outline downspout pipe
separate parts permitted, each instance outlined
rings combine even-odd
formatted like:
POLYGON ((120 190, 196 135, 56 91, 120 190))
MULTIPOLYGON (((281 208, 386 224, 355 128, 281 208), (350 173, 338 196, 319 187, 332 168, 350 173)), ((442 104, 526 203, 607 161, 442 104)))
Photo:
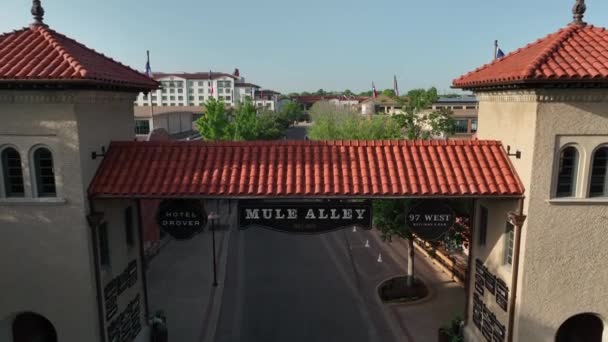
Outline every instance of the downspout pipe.
POLYGON ((476 210, 478 202, 477 198, 472 200, 472 214, 471 219, 469 222, 470 231, 469 234, 469 245, 468 266, 465 283, 465 287, 466 295, 467 299, 465 304, 464 325, 468 325, 470 318, 469 312, 470 308, 470 300, 469 296, 471 292, 472 275, 473 269, 472 265, 474 265, 473 258, 474 239, 477 223, 476 210))
POLYGON ((98 314, 99 333, 100 341, 105 342, 106 340, 104 315, 103 306, 103 297, 101 281, 101 275, 99 255, 98 227, 102 220, 102 215, 95 212, 93 199, 90 195, 88 199, 89 207, 89 213, 87 216, 87 221, 90 228, 91 236, 91 240, 93 247, 93 257, 95 277, 95 283, 98 314))
POLYGON ((508 331, 507 338, 507 342, 512 342, 514 338, 513 339, 515 308, 518 285, 519 262, 520 256, 521 232, 526 217, 523 213, 523 209, 525 197, 523 197, 518 200, 519 204, 518 212, 512 212, 508 214, 510 223, 513 224, 515 233, 514 240, 514 245, 513 268, 511 284, 512 288, 512 294, 509 299, 508 331))

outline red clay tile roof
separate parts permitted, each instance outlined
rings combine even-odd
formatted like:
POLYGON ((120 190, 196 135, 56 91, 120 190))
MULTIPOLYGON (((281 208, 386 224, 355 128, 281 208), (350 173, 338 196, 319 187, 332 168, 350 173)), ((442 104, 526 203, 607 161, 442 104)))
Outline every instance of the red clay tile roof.
POLYGON ((537 84, 575 82, 608 83, 608 31, 604 28, 600 28, 589 25, 578 25, 572 24, 506 56, 482 67, 453 81, 453 87, 471 89, 522 84, 537 84))
POLYGON ((294 198, 317 197, 358 198, 364 197, 473 196, 522 196, 524 189, 500 142, 494 141, 407 141, 403 140, 381 141, 285 141, 264 142, 229 142, 207 143, 198 141, 182 142, 113 142, 110 147, 88 190, 91 196, 108 197, 164 198, 171 197, 275 197, 294 198))
POLYGON ((108 86, 139 90, 148 90, 158 88, 158 83, 145 75, 107 57, 45 26, 33 26, 9 33, 0 35, 0 84, 63 84, 72 84, 98 86, 108 86))

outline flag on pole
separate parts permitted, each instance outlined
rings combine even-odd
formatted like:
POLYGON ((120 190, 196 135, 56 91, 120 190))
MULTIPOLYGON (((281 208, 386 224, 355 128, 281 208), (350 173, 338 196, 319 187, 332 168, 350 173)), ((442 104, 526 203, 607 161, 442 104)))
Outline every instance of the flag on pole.
POLYGON ((503 51, 499 48, 498 44, 498 40, 495 40, 494 47, 494 59, 499 59, 504 57, 505 55, 503 51))
POLYGON ((372 82, 372 95, 374 99, 377 98, 377 93, 376 88, 374 82, 372 82))
POLYGON ((150 64, 150 54, 148 49, 147 52, 147 60, 145 68, 145 73, 149 78, 153 78, 153 75, 152 70, 150 64))
POLYGON ((498 59, 503 58, 505 55, 503 51, 499 48, 497 49, 496 58, 498 59))
POLYGON ((397 96, 398 98, 399 94, 398 84, 397 80, 396 75, 394 75, 394 90, 395 96, 397 96))

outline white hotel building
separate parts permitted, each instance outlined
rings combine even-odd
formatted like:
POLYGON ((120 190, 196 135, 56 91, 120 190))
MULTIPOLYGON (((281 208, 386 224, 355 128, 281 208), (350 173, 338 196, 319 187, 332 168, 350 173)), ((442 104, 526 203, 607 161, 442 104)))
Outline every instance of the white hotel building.
POLYGON ((252 100, 257 107, 274 111, 278 109, 278 101, 280 93, 269 90, 262 90, 260 86, 246 82, 244 77, 240 76, 237 68, 233 74, 218 72, 172 73, 156 73, 154 78, 161 84, 161 88, 146 94, 140 93, 135 101, 136 133, 139 139, 144 139, 153 129, 162 128, 172 135, 183 135, 194 130, 193 123, 202 112, 202 107, 211 98, 221 101, 233 108, 239 103, 252 100))

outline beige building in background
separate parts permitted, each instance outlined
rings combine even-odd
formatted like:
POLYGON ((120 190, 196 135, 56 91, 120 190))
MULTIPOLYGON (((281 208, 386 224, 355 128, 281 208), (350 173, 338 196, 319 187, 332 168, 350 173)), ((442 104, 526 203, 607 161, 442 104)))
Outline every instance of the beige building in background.
POLYGON ((465 337, 467 341, 484 341, 495 338, 500 341, 608 341, 608 297, 605 292, 608 281, 608 234, 608 62, 597 58, 608 53, 608 31, 585 24, 582 20, 583 8, 575 5, 575 20, 569 26, 503 58, 454 81, 454 86, 474 91, 479 101, 479 116, 478 139, 499 139, 511 151, 512 162, 526 190, 525 197, 521 202, 506 203, 480 199, 476 205, 476 222, 472 242, 465 337))

